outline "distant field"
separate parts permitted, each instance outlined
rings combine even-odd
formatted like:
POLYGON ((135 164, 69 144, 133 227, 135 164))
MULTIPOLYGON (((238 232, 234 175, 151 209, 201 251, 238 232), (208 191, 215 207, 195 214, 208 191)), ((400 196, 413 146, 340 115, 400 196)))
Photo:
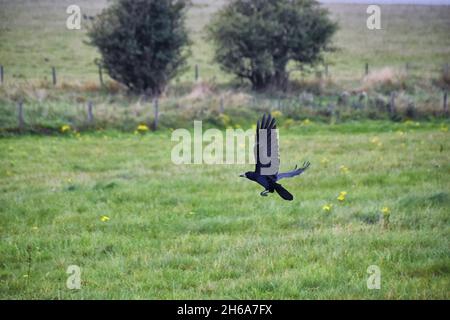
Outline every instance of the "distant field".
POLYGON ((167 131, 143 136, 110 132, 52 137, 24 136, 0 139, 0 299, 107 299, 111 298, 158 299, 240 298, 253 299, 337 299, 360 298, 412 299, 449 298, 450 234, 449 226, 450 180, 448 125, 407 123, 368 122, 333 126, 311 125, 281 130, 282 168, 288 169, 305 160, 311 161, 312 167, 298 179, 285 181, 284 185, 296 196, 294 202, 284 202, 275 195, 260 197, 261 188, 237 176, 252 166, 199 165, 175 166, 170 160, 170 135, 167 131), (82 290, 70 291, 66 287, 68 265, 81 266, 82 290), (377 265, 381 271, 381 290, 369 290, 366 285, 369 265, 377 265), (348 193, 342 204, 336 199, 342 190, 348 193), (381 212, 386 206, 390 210, 389 217, 381 212), (330 212, 322 208, 332 204, 330 212), (102 221, 101 216, 107 216, 110 221, 102 221))
MULTIPOLYGON (((341 27, 335 38, 335 44, 340 50, 327 56, 326 61, 331 64, 330 72, 335 79, 359 79, 363 74, 365 61, 369 62, 372 69, 386 66, 404 68, 406 62, 410 63, 413 73, 426 76, 436 73, 443 64, 450 62, 450 6, 386 5, 382 5, 382 31, 371 31, 366 28, 366 5, 344 4, 326 4, 332 13, 334 19, 338 21, 341 27)), ((70 31, 65 28, 66 15, 65 8, 74 1, 64 0, 59 1, 43 0, 0 0, 0 63, 6 67, 6 81, 21 79, 50 79, 50 66, 57 66, 60 81, 97 80, 97 70, 93 63, 97 55, 95 49, 85 45, 85 29, 81 31, 70 31)), ((208 80, 215 78, 217 82, 227 82, 232 77, 222 73, 217 65, 212 63, 212 48, 204 38, 204 28, 213 13, 222 5, 224 1, 196 0, 189 12, 188 23, 194 43, 192 47, 193 55, 189 61, 190 70, 178 80, 192 82, 194 65, 199 64, 202 78, 208 80)), ((87 15, 97 14, 106 4, 106 0, 93 1, 81 0, 78 3, 87 15)))

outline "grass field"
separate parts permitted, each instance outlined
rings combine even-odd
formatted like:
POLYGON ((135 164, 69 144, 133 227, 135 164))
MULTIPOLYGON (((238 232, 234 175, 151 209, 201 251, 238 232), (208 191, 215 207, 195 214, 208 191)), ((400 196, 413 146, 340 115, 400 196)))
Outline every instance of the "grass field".
POLYGON ((332 126, 313 124, 280 131, 282 167, 287 169, 308 159, 312 164, 310 170, 297 179, 285 181, 284 185, 296 196, 293 202, 284 202, 275 195, 265 198, 259 197, 260 187, 237 176, 251 167, 242 165, 214 166, 201 165, 175 166, 170 159, 170 132, 149 133, 144 136, 105 131, 87 134, 47 137, 27 135, 0 139, 0 299, 68 299, 131 298, 135 299, 200 298, 331 298, 335 299, 362 298, 414 299, 449 298, 450 279, 449 273, 450 142, 447 123, 421 123, 359 122, 332 126), (71 291, 66 288, 66 269, 70 264, 82 267, 82 289, 71 291), (375 264, 381 269, 381 290, 367 290, 367 267, 375 264), (348 193, 343 203, 336 199, 342 190, 348 193), (328 213, 322 207, 329 204, 333 205, 328 213), (110 221, 101 221, 102 216, 110 217, 110 221), (381 213, 386 206, 390 213, 381 213))
MULTIPOLYGON (((407 61, 410 65, 410 73, 422 76, 434 76, 445 63, 450 63, 450 38, 448 34, 450 30, 450 6, 398 5, 382 5, 382 30, 367 30, 366 25, 366 4, 325 4, 330 10, 334 20, 338 21, 340 27, 333 44, 340 50, 325 57, 330 66, 330 75, 339 81, 360 79, 364 73, 364 65, 367 61, 373 71, 387 66, 404 70, 407 61)), ((95 49, 86 45, 86 21, 82 22, 82 30, 68 31, 65 26, 67 17, 66 8, 74 2, 70 0, 53 1, 49 0, 0 0, 0 64, 5 65, 5 79, 10 82, 14 81, 51 79, 50 67, 56 66, 60 82, 97 81, 97 70, 93 62, 98 57, 95 49)), ((204 28, 213 14, 223 5, 224 0, 193 0, 194 6, 189 10, 187 23, 194 43, 192 47, 192 56, 189 61, 189 70, 179 78, 179 81, 194 81, 194 65, 199 64, 201 77, 209 82, 214 78, 217 83, 225 83, 232 79, 230 75, 222 73, 217 64, 212 63, 213 50, 209 42, 204 39, 204 28)), ((108 4, 106 0, 89 1, 81 0, 75 2, 81 7, 82 13, 93 16, 108 4)), ((293 77, 299 77, 298 73, 293 73, 293 77)))
MULTIPOLYGON (((139 124, 152 124, 154 110, 152 104, 108 81, 103 89, 98 83, 95 49, 86 45, 86 28, 74 32, 65 28, 67 0, 0 0, 0 63, 5 69, 5 82, 0 89, 0 299, 199 299, 203 298, 292 299, 450 299, 450 157, 449 120, 443 109, 443 90, 450 88, 449 78, 443 76, 442 65, 450 62, 450 6, 382 5, 382 31, 371 31, 366 28, 366 4, 326 4, 341 27, 333 41, 338 50, 325 56, 331 76, 327 79, 305 75, 286 92, 252 92, 212 64, 213 49, 204 38, 204 27, 225 1, 195 0, 186 20, 194 43, 187 72, 174 80, 160 99, 159 131, 133 134, 139 124), (204 127, 250 127, 263 112, 276 112, 280 130, 282 170, 309 160, 313 166, 302 176, 282 183, 295 197, 294 202, 285 202, 275 194, 263 199, 257 185, 238 177, 252 165, 174 165, 171 161, 171 129, 192 126, 192 120, 204 120, 204 127), (81 290, 69 290, 66 286, 69 265, 81 266, 81 290), (377 265, 381 272, 381 290, 367 289, 368 266, 377 265), (51 86, 51 65, 58 69, 58 86, 51 86), (87 124, 86 105, 92 101, 94 121, 87 124), (23 101, 24 125, 18 120, 18 101, 23 101), (194 64, 199 64, 201 81, 194 83, 194 64), (364 63, 369 62, 371 73, 363 79, 364 63), (69 132, 61 133, 62 126, 70 126, 69 132)), ((107 5, 107 1, 77 0, 84 14, 95 15, 107 5)))

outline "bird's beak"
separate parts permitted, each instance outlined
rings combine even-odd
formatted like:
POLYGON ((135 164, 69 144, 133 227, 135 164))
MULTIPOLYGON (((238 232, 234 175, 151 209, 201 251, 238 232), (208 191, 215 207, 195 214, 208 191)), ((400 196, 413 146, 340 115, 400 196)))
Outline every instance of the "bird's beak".
POLYGON ((246 175, 243 174, 239 175, 239 177, 246 177, 244 176, 246 175))

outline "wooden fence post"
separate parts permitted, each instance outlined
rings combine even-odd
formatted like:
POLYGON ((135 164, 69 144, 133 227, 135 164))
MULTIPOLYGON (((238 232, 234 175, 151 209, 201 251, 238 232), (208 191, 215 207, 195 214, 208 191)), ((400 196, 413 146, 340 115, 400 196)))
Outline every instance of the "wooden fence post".
POLYGON ((344 107, 348 106, 349 102, 350 95, 347 91, 343 91, 338 98, 338 100, 337 104, 340 106, 344 106, 344 107))
POLYGON ((52 67, 52 77, 53 85, 56 86, 57 82, 56 72, 56 68, 54 67, 52 67))
POLYGON ((369 63, 366 62, 365 67, 365 75, 368 75, 369 73, 369 63))
POLYGON ((154 119, 152 128, 154 132, 155 131, 156 131, 158 126, 159 114, 159 104, 158 97, 155 97, 153 101, 154 109, 154 119))
POLYGON ((87 110, 87 116, 88 124, 91 125, 94 123, 93 106, 93 105, 92 101, 88 101, 87 110))
POLYGON ((362 94, 361 92, 358 99, 359 101, 358 100, 359 104, 359 107, 363 108, 363 109, 367 107, 367 103, 368 97, 367 99, 367 94, 366 92, 362 92, 362 94))
POLYGON ((443 107, 444 115, 448 117, 449 113, 448 106, 448 92, 446 91, 444 91, 443 98, 443 107))
POLYGON ((321 78, 322 80, 322 72, 320 71, 316 71, 315 73, 315 77, 320 80, 321 78))
POLYGON ((195 66, 195 81, 198 81, 199 77, 199 67, 197 63, 195 66))
POLYGON ((23 109, 23 101, 21 100, 20 99, 17 105, 18 111, 18 125, 20 130, 22 130, 23 129, 25 125, 23 109))
POLYGON ((389 108, 389 112, 391 116, 395 114, 396 110, 395 109, 395 103, 396 93, 394 92, 392 92, 390 97, 389 108))
POLYGON ((3 65, 0 65, 0 84, 3 84, 4 80, 4 69, 3 65))
POLYGON ((101 65, 98 65, 98 69, 99 77, 100 84, 103 88, 104 84, 103 79, 102 69, 101 65))
POLYGON ((220 114, 223 114, 224 112, 224 101, 223 94, 220 98, 220 102, 219 109, 220 114))
POLYGON ((330 121, 330 123, 334 123, 336 120, 336 109, 334 104, 330 103, 328 105, 328 110, 330 121))

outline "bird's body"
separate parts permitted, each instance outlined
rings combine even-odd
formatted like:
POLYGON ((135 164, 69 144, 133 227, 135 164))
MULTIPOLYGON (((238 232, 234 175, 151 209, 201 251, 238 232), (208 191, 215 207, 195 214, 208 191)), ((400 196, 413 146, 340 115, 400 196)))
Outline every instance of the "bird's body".
POLYGON ((273 192, 274 188, 273 184, 275 180, 274 176, 266 176, 260 175, 255 172, 249 172, 247 173, 246 174, 246 178, 248 179, 256 182, 265 188, 265 190, 269 190, 269 191, 273 192))
POLYGON ((282 179, 296 176, 301 174, 308 168, 310 164, 309 162, 305 162, 302 168, 297 169, 297 166, 291 171, 283 173, 278 173, 280 163, 277 132, 275 119, 268 115, 268 118, 264 115, 260 121, 258 121, 256 130, 255 153, 255 158, 256 162, 255 171, 251 172, 247 172, 241 176, 257 183, 264 187, 264 191, 260 194, 266 197, 268 193, 272 193, 276 191, 282 198, 289 201, 293 200, 293 196, 277 182, 282 179))

